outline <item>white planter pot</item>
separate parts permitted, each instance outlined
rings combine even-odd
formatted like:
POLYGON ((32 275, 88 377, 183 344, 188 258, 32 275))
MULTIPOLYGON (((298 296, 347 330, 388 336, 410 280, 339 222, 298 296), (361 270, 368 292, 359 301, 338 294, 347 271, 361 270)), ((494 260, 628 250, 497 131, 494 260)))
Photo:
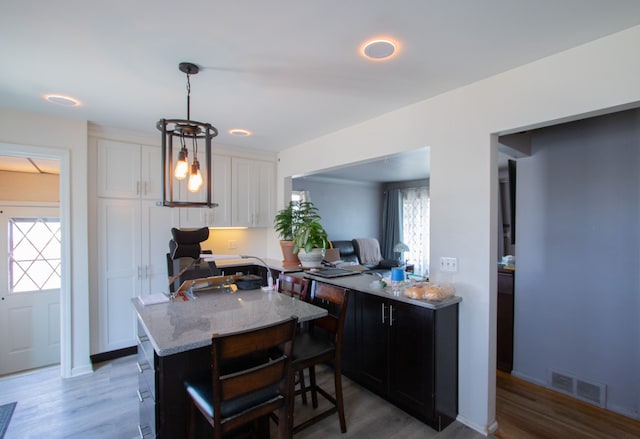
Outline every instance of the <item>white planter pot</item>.
POLYGON ((322 266, 322 261, 324 257, 324 249, 314 248, 309 254, 303 249, 299 249, 298 256, 300 260, 302 267, 307 268, 314 268, 322 266))

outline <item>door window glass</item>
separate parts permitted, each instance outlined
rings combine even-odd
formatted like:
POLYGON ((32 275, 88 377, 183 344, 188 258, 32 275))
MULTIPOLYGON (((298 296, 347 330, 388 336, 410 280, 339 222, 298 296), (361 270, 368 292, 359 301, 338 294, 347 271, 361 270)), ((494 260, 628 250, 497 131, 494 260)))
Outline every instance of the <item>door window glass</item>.
POLYGON ((61 285, 61 230, 59 218, 11 218, 9 222, 9 275, 10 281, 9 290, 13 293, 54 289, 59 289, 61 285))

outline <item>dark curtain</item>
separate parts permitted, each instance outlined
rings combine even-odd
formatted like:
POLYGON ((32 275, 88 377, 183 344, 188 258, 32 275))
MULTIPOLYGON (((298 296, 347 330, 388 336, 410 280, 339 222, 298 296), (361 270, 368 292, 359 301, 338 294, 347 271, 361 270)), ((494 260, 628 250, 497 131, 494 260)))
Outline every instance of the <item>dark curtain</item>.
POLYGON ((392 251, 396 243, 400 242, 403 234, 402 227, 402 210, 400 204, 400 189, 386 189, 383 210, 384 214, 382 223, 383 229, 383 242, 381 242, 381 251, 383 259, 398 259, 398 256, 392 251))

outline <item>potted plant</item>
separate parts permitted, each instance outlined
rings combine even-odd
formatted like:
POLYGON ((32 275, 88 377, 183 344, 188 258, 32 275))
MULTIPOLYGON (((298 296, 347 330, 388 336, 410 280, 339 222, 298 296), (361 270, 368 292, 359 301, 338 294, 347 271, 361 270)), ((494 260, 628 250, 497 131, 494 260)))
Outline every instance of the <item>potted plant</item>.
POLYGON ((297 220, 299 204, 298 202, 290 201, 286 208, 278 211, 274 219, 274 230, 278 233, 280 240, 280 244, 283 255, 283 266, 298 266, 300 263, 298 256, 293 250, 294 246, 293 235, 294 224, 297 220))
POLYGON ((320 223, 321 218, 318 213, 318 209, 314 206, 312 202, 300 202, 294 216, 293 231, 293 240, 294 244, 293 251, 298 253, 298 257, 304 267, 319 267, 324 257, 324 252, 328 243, 328 234, 320 223))

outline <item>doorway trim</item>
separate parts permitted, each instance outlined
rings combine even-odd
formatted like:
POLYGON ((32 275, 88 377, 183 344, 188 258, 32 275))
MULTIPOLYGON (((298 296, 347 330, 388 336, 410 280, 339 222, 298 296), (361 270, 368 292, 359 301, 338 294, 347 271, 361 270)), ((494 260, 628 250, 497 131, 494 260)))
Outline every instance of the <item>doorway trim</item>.
POLYGON ((27 145, 19 145, 0 143, 0 154, 21 157, 36 157, 52 159, 56 159, 60 161, 59 193, 60 201, 59 205, 62 237, 61 254, 60 322, 60 369, 62 377, 72 377, 72 348, 73 340, 72 325, 71 294, 71 238, 70 221, 71 217, 70 202, 70 151, 66 149, 49 147, 43 147, 27 145))

